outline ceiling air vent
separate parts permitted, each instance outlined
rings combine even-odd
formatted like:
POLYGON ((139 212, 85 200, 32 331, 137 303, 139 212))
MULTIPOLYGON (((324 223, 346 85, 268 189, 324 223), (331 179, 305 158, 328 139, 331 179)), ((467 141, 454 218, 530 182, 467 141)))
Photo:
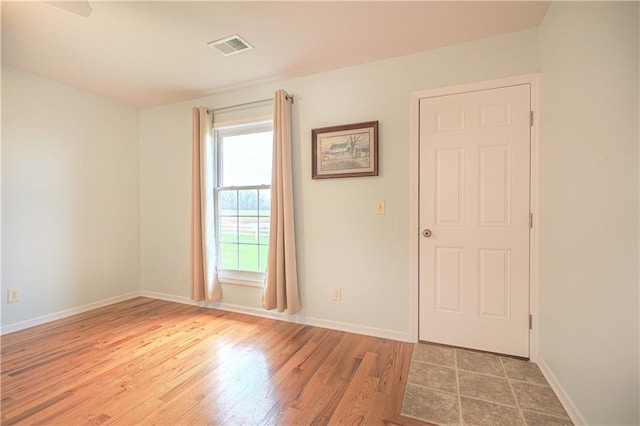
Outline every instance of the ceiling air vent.
POLYGON ((253 46, 252 46, 238 35, 234 33, 234 35, 218 40, 207 43, 210 47, 217 49, 222 55, 227 56, 239 53, 245 51, 253 49, 253 46))

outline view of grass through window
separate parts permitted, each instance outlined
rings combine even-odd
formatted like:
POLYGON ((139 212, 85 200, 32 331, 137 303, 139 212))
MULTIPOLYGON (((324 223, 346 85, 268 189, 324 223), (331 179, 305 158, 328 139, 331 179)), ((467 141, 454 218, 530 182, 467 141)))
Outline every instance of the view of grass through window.
POLYGON ((220 211, 220 252, 221 268, 226 269, 255 271, 264 272, 267 261, 270 218, 270 209, 271 193, 270 189, 246 189, 240 190, 233 189, 219 191, 220 211))
POLYGON ((219 185, 216 190, 218 209, 217 214, 218 256, 220 269, 243 271, 264 272, 267 264, 271 199, 271 188, 272 130, 265 131, 263 126, 249 126, 232 131, 222 132, 218 135, 219 153, 219 185))

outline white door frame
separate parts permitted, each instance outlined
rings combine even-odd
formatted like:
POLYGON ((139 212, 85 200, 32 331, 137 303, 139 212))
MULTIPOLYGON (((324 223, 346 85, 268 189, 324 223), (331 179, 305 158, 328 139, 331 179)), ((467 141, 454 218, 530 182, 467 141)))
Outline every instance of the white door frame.
POLYGON ((412 342, 418 342, 419 306, 419 276, 418 272, 419 258, 419 239, 420 235, 419 222, 419 128, 420 121, 419 112, 420 99, 424 98, 450 95, 517 85, 530 84, 531 88, 531 108, 533 112, 533 125, 531 129, 531 149, 530 204, 533 217, 533 226, 530 231, 530 313, 533 317, 532 326, 530 333, 530 359, 535 362, 538 358, 539 304, 539 162, 540 75, 536 73, 439 88, 417 91, 412 93, 411 100, 411 158, 410 209, 410 314, 409 336, 412 342))

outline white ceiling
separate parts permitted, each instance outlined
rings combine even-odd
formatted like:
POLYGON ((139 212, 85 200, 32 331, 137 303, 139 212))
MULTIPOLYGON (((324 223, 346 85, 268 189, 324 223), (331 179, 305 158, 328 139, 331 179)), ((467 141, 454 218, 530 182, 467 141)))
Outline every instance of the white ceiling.
POLYGON ((14 2, 2 1, 2 63, 37 75, 135 107, 142 108, 177 102, 256 83, 285 79, 412 53, 537 26, 544 15, 549 2, 500 1, 357 2, 260 2, 112 1, 90 1, 93 12, 87 18, 42 2, 14 2), (208 47, 206 43, 236 33, 255 46, 253 50, 227 57, 208 47))

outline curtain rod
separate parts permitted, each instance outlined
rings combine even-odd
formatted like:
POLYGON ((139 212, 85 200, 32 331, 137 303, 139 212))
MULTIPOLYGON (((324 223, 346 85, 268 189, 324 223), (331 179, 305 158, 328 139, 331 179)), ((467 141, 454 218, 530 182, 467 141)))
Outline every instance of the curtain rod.
MULTIPOLYGON (((233 109, 241 107, 260 103, 264 103, 268 101, 273 101, 273 97, 269 98, 266 98, 258 100, 241 103, 222 107, 217 108, 213 108, 207 109, 208 113, 218 112, 226 110, 233 109)), ((292 104, 294 101, 294 94, 289 94, 285 96, 285 99, 291 101, 292 104)))

